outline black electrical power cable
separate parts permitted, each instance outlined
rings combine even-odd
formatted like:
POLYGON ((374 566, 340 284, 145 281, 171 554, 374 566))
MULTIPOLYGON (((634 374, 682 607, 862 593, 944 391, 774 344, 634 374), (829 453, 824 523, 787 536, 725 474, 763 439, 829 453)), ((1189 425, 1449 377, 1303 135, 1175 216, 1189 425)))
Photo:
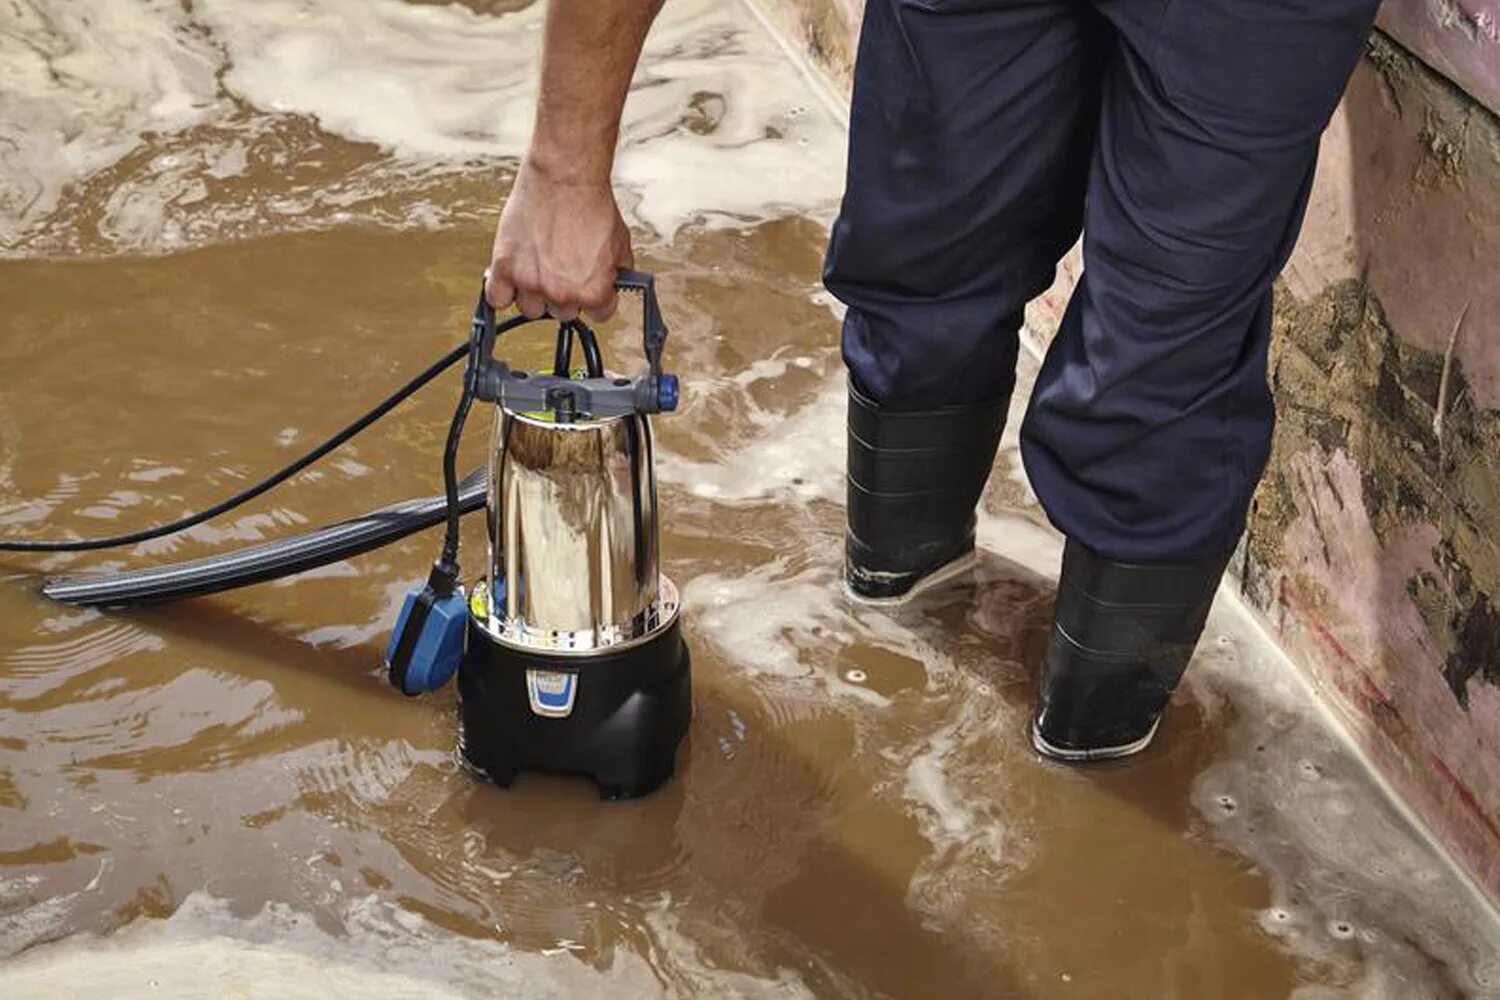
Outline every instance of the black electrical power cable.
POLYGON ((603 377, 604 372, 602 359, 595 332, 581 320, 573 320, 567 325, 576 330, 584 353, 586 375, 591 378, 603 377))
MULTIPOLYGON (((433 610, 452 601, 458 588, 461 515, 456 460, 464 426, 479 386, 484 367, 501 333, 528 320, 521 316, 497 326, 494 312, 482 286, 474 312, 467 349, 468 363, 464 374, 462 390, 451 421, 443 453, 443 472, 446 530, 441 554, 432 566, 425 586, 408 596, 387 657, 388 679, 392 686, 408 695, 421 693, 408 687, 408 671, 417 657, 423 640, 430 635, 429 624, 433 610)), ((447 616, 438 627, 446 633, 458 620, 447 616)))
POLYGON ((446 503, 446 525, 444 542, 439 566, 456 578, 458 570, 458 560, 460 537, 459 489, 456 468, 457 455, 464 426, 474 398, 473 375, 476 368, 477 349, 472 349, 470 355, 470 366, 465 378, 465 384, 452 419, 445 444, 443 459, 443 472, 446 503))
POLYGON ((513 317, 497 325, 494 311, 481 287, 471 326, 471 335, 466 346, 468 362, 464 375, 463 388, 450 424, 443 455, 443 473, 446 504, 446 527, 442 552, 429 577, 429 589, 441 597, 451 593, 459 574, 460 520, 463 512, 460 508, 458 476, 456 470, 457 455, 467 417, 478 389, 477 384, 482 368, 500 335, 533 320, 525 315, 513 317))
MULTIPOLYGON (((0 551, 31 552, 78 552, 125 546, 155 539, 187 529, 240 506, 284 482, 354 437, 457 362, 472 354, 472 345, 467 341, 450 351, 365 414, 301 457, 253 485, 210 507, 171 522, 143 530, 98 538, 71 541, 0 539, 0 551)), ((447 491, 450 508, 457 509, 456 474, 447 491)), ((506 328, 517 324, 508 320, 506 328)), ((449 521, 457 522, 456 512, 449 521)))
POLYGON ((555 348, 553 371, 553 375, 560 378, 567 378, 570 374, 573 339, 573 327, 571 323, 564 323, 560 328, 555 348))
POLYGON ((603 364, 596 336, 592 330, 582 320, 564 321, 560 326, 554 354, 553 374, 563 379, 571 374, 572 352, 575 330, 582 346, 587 377, 596 378, 603 376, 603 364))

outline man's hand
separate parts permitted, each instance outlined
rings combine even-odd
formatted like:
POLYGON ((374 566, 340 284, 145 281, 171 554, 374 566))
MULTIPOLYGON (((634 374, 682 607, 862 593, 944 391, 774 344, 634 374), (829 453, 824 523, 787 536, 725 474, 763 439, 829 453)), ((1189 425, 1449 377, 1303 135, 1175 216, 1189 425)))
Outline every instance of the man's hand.
POLYGON ((497 310, 514 304, 528 317, 536 318, 546 313, 560 320, 575 319, 581 311, 602 322, 614 311, 616 269, 634 267, 630 234, 620 214, 609 182, 561 175, 528 159, 519 172, 499 221, 486 286, 488 299, 497 310))
POLYGON ((615 269, 633 267, 630 237, 617 206, 610 179, 624 101, 647 31, 663 0, 549 0, 537 112, 530 147, 500 219, 486 282, 487 299, 498 309, 514 304, 533 319, 547 313, 559 319, 573 319, 583 310, 602 320, 613 312, 615 269))

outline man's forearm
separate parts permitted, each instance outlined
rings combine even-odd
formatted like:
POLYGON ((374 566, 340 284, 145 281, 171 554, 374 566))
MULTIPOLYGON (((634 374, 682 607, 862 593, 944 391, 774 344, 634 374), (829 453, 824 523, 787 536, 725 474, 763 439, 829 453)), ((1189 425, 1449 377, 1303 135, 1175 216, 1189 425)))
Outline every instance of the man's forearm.
POLYGON ((549 0, 546 22, 541 84, 528 162, 530 166, 564 182, 607 183, 612 166, 624 103, 646 34, 664 0, 549 0))
POLYGON ((610 179, 624 103, 645 37, 663 0, 550 0, 547 11, 540 93, 530 148, 502 209, 486 281, 486 296, 497 309, 513 304, 532 319, 547 313, 560 320, 573 319, 583 310, 602 320, 613 309, 617 269, 634 267, 630 234, 618 209, 610 179))

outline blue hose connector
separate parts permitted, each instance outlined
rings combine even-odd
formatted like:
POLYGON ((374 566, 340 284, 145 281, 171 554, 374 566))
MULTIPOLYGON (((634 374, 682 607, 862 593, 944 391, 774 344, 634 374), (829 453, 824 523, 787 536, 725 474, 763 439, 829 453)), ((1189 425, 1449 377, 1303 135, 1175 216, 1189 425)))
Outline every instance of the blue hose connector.
POLYGON ((658 385, 658 404, 661 412, 672 412, 676 410, 679 402, 679 378, 674 374, 663 373, 659 378, 658 385))

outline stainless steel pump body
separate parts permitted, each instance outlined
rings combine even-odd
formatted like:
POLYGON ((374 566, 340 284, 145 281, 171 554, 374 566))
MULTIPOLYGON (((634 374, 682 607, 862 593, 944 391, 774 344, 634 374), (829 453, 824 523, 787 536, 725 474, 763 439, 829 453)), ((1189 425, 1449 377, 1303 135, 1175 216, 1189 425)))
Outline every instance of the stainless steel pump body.
POLYGON ((518 414, 500 406, 496 412, 490 470, 488 523, 490 544, 488 631, 505 645, 554 654, 588 654, 646 641, 673 623, 680 605, 675 587, 660 572, 656 491, 650 426, 644 414, 555 421, 551 414, 518 414))

